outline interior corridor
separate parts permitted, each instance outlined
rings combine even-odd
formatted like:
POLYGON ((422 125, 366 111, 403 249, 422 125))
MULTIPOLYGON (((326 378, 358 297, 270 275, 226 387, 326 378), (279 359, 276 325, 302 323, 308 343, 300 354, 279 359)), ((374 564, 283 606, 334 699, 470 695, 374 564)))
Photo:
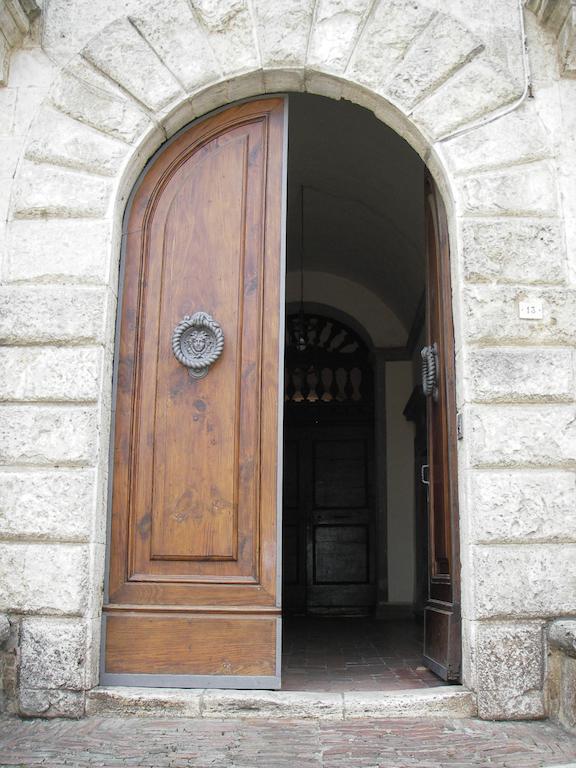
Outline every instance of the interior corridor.
POLYGON ((389 691, 426 688, 446 684, 422 664, 422 624, 414 620, 383 621, 369 618, 331 617, 302 616, 284 618, 282 690, 317 691, 389 691))

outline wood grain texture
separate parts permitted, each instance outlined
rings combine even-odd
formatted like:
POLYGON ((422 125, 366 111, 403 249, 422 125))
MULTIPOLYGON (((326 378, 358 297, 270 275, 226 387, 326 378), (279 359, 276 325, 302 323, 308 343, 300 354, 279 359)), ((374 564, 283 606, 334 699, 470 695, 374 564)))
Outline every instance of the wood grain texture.
POLYGON ((430 176, 426 180, 427 330, 427 345, 437 344, 439 367, 438 399, 427 398, 428 461, 429 467, 428 506, 429 528, 429 565, 428 598, 425 610, 426 625, 424 653, 425 660, 446 680, 458 680, 460 676, 461 656, 460 623, 460 576, 458 514, 456 435, 455 361, 450 274, 450 255, 446 212, 439 193, 430 176))
POLYGON ((107 620, 106 655, 106 673, 207 675, 274 675, 276 670, 275 663, 277 620, 273 618, 247 617, 207 616, 136 615, 127 613, 123 615, 110 615, 107 620))
MULTIPOLYGON (((119 339, 108 598, 116 616, 120 605, 156 607, 165 615, 167 606, 221 609, 239 607, 280 611, 277 593, 277 450, 281 295, 284 146, 284 99, 268 98, 232 107, 196 123, 162 148, 150 164, 137 187, 125 224, 124 278, 119 339), (207 311, 221 326, 225 339, 224 350, 205 378, 193 380, 171 352, 171 333, 184 316, 207 311)), ((158 632, 166 630, 166 624, 155 623, 158 632)))

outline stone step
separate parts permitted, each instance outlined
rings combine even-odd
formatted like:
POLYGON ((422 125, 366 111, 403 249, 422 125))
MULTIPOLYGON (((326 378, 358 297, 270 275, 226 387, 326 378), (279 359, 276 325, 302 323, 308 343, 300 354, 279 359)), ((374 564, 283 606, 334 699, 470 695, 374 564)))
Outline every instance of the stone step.
POLYGON ((476 702, 472 692, 460 686, 443 686, 428 689, 380 692, 339 692, 218 690, 118 687, 97 687, 87 693, 87 715, 136 715, 140 716, 230 719, 261 718, 266 719, 302 719, 335 720, 387 718, 434 717, 464 718, 476 715, 476 702))

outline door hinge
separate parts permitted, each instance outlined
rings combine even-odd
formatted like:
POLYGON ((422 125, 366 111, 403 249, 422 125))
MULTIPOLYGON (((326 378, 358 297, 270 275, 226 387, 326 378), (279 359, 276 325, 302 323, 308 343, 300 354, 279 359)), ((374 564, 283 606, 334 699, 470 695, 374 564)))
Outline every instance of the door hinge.
POLYGON ((461 412, 457 412, 457 438, 458 440, 462 440, 464 436, 463 420, 463 416, 461 412))

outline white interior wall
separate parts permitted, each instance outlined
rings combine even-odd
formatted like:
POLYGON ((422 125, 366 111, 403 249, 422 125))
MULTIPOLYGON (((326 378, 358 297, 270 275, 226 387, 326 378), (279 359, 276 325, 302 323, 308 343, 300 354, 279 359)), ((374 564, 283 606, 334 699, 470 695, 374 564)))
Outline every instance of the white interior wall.
POLYGON ((413 373, 411 361, 386 362, 385 382, 386 386, 386 434, 387 508, 388 590, 388 603, 412 603, 414 594, 415 568, 414 525, 414 426, 404 418, 403 411, 413 387, 413 373))

